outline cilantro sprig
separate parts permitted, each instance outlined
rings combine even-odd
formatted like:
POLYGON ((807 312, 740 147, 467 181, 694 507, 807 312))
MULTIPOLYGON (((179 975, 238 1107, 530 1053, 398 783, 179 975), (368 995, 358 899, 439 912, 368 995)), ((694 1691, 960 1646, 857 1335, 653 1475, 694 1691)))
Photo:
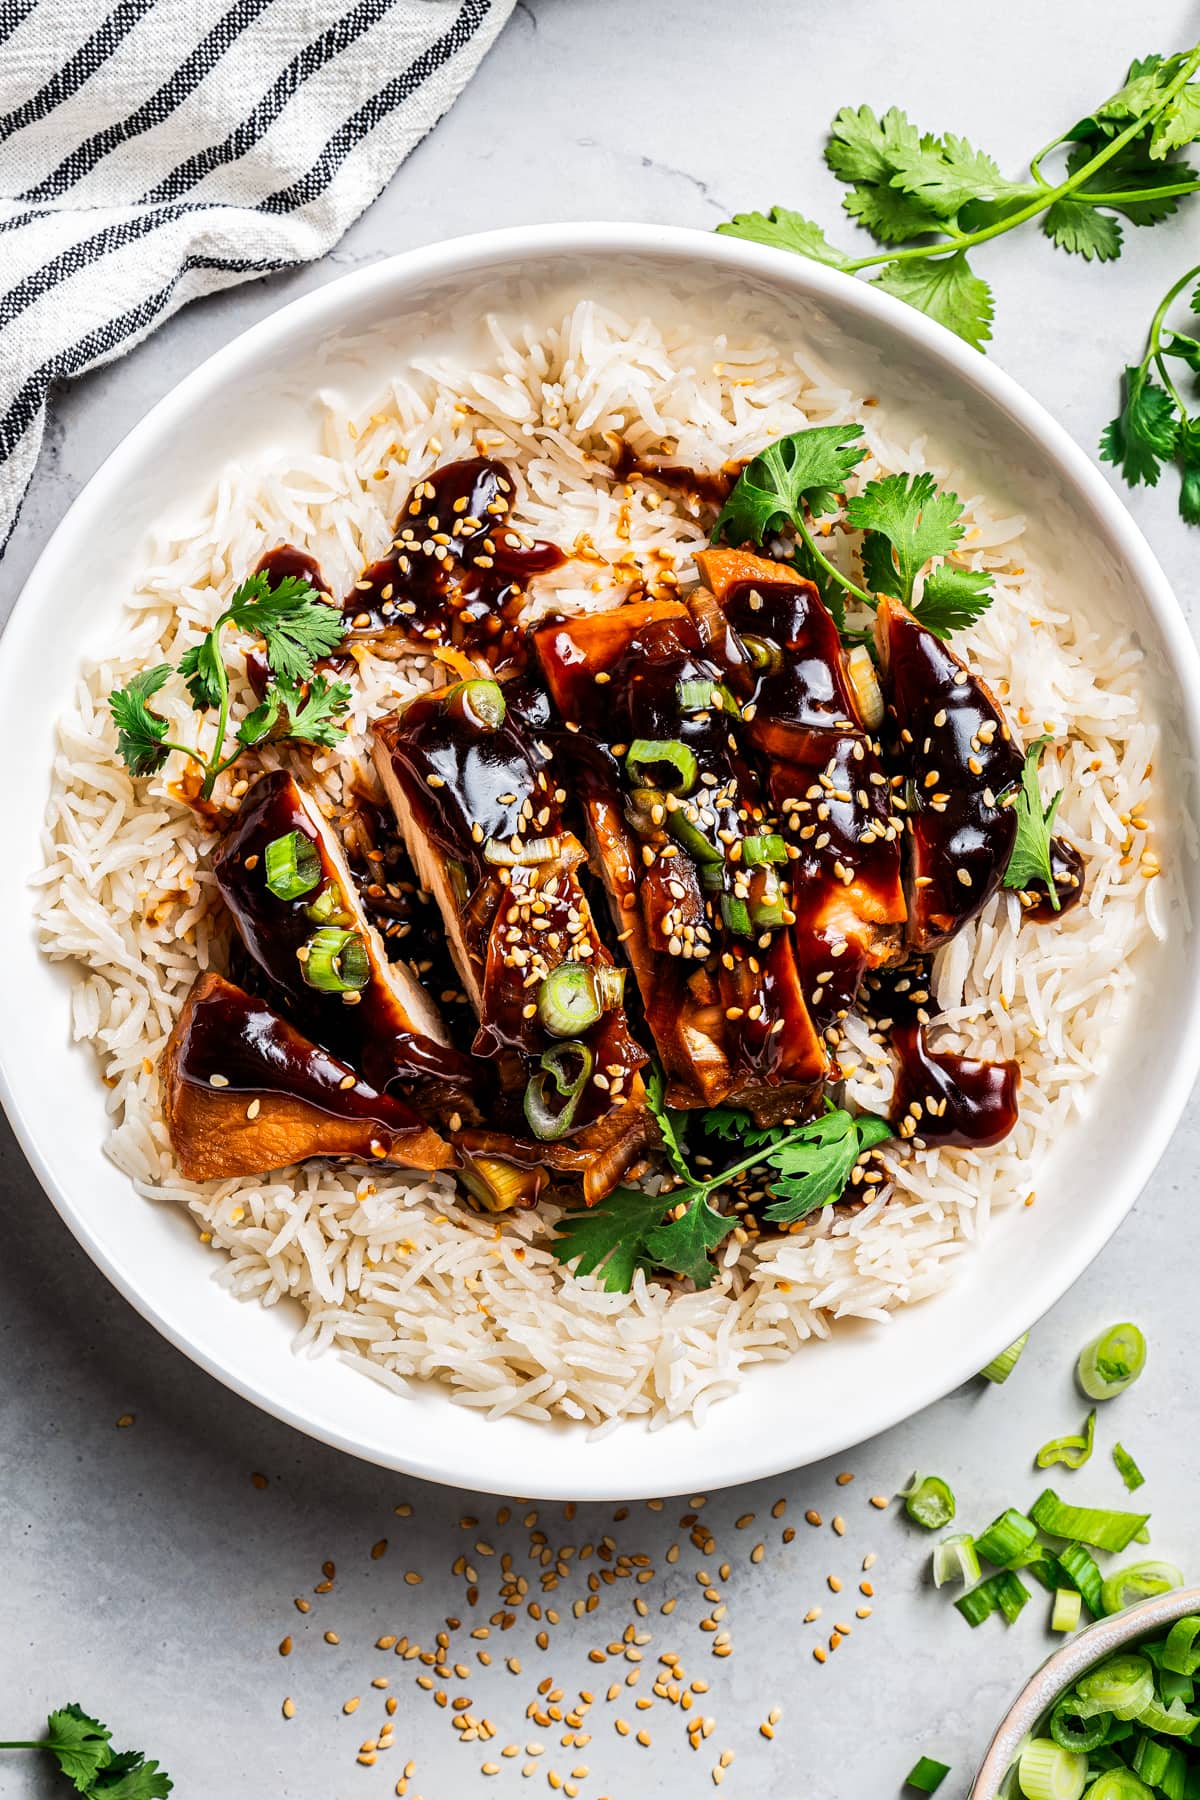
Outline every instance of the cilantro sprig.
POLYGON ((1177 154, 1200 137, 1200 44, 1166 57, 1155 55, 1134 61, 1120 90, 1031 158, 1029 181, 1008 180, 992 158, 955 134, 923 134, 898 108, 877 117, 870 107, 842 108, 832 123, 825 159, 835 176, 848 187, 843 208, 883 249, 858 257, 832 243, 818 225, 786 207, 740 214, 716 230, 801 254, 850 274, 870 273, 871 282, 930 316, 980 350, 990 337, 995 302, 990 286, 972 268, 967 252, 1036 219, 1057 248, 1101 262, 1120 255, 1123 221, 1149 227, 1170 216, 1184 198, 1200 190, 1200 178, 1177 154), (1065 170, 1057 182, 1042 172, 1045 160, 1066 148, 1065 170))
POLYGON ((1200 315, 1200 268, 1199 264, 1174 283, 1155 309, 1141 363, 1125 368, 1122 410, 1104 430, 1100 445, 1101 458, 1116 464, 1128 485, 1156 485, 1164 468, 1173 461, 1180 470, 1179 512, 1187 524, 1200 524, 1200 322, 1190 331, 1166 328, 1167 315, 1183 293, 1195 283, 1190 299, 1191 312, 1200 315), (1195 395, 1192 412, 1180 386, 1190 379, 1195 395), (1172 361, 1184 367, 1172 369, 1172 361))
POLYGON ((1019 785, 1015 791, 1014 809, 1017 827, 1012 850, 1003 878, 1003 886, 1008 889, 1025 890, 1036 880, 1045 884, 1052 909, 1058 911, 1060 906, 1052 864, 1052 847, 1055 820, 1062 795, 1061 788, 1045 807, 1042 801, 1039 782, 1039 768, 1043 752, 1050 739, 1043 736, 1030 745, 1026 753, 1019 785))
POLYGON ((54 1757, 61 1772, 85 1800, 166 1800, 174 1783, 156 1761, 147 1760, 141 1751, 113 1752, 110 1729, 85 1713, 75 1702, 48 1714, 48 1734, 44 1739, 0 1742, 0 1750, 44 1750, 54 1757))
POLYGON ((668 1154, 682 1185, 656 1196, 632 1187, 619 1187, 593 1208, 561 1218, 553 1251, 561 1263, 576 1263, 576 1274, 596 1274, 609 1292, 629 1292, 637 1270, 659 1270, 692 1279, 698 1288, 709 1287, 717 1271, 709 1255, 735 1227, 736 1216, 719 1212, 712 1202, 714 1194, 757 1166, 767 1166, 766 1186, 773 1199, 764 1216, 773 1223, 789 1224, 840 1198, 856 1162, 868 1150, 893 1135, 888 1122, 873 1115, 854 1116, 830 1105, 819 1117, 795 1127, 757 1128, 745 1112, 719 1107, 700 1115, 700 1125, 708 1137, 737 1145, 744 1154, 717 1174, 701 1177, 691 1172, 679 1143, 677 1117, 662 1106, 662 1078, 648 1084, 651 1108, 662 1123, 666 1119, 668 1154))
POLYGON ((748 463, 731 491, 714 525, 714 542, 724 536, 732 543, 761 542, 789 526, 797 535, 796 568, 814 581, 843 635, 854 639, 862 634, 846 631, 845 595, 873 610, 879 595, 889 595, 914 608, 922 623, 942 639, 972 623, 992 601, 991 578, 986 571, 970 571, 942 560, 954 552, 964 536, 961 502, 953 492, 938 490, 932 475, 900 473, 874 479, 843 504, 846 524, 863 532, 862 565, 869 592, 846 575, 821 551, 811 526, 814 520, 838 511, 840 491, 865 455, 860 425, 809 428, 778 439, 748 463), (914 594, 922 571, 926 569, 919 603, 914 594))
POLYGON ((301 578, 289 576, 273 587, 263 570, 243 581, 202 642, 186 650, 176 671, 166 662, 139 673, 109 696, 109 706, 117 731, 118 751, 132 775, 142 778, 159 772, 173 751, 192 759, 204 771, 201 798, 211 797, 217 778, 248 749, 264 742, 289 739, 332 747, 346 734, 340 721, 350 701, 350 688, 314 672, 317 659, 332 652, 345 636, 341 612, 322 601, 315 590, 301 578), (234 732, 232 750, 226 755, 231 697, 220 638, 229 624, 263 641, 270 678, 262 703, 245 716, 234 732), (196 712, 217 714, 214 738, 208 751, 169 739, 167 720, 151 708, 150 701, 176 673, 182 678, 196 712))

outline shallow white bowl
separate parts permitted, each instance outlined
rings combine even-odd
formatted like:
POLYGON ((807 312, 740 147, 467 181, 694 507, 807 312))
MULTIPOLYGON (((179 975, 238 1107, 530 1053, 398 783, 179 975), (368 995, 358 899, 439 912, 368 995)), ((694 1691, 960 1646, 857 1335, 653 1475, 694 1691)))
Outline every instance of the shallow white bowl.
POLYGON ((996 1800, 1006 1774, 1026 1742, 1058 1697, 1095 1663, 1117 1651, 1135 1645, 1144 1638, 1162 1633, 1179 1619, 1200 1612, 1200 1588, 1191 1587, 1156 1596, 1115 1615, 1096 1621, 1052 1654, 1024 1686, 995 1733, 967 1800, 996 1800))
POLYGON ((1191 1087, 1200 1057, 1196 951, 1186 922, 1200 900, 1200 874, 1193 835, 1200 726, 1197 656, 1160 568, 1098 470, 1046 413, 995 366, 935 325, 881 292, 789 254, 694 231, 620 224, 518 228, 415 251, 338 280, 277 313, 220 351, 154 408, 98 473, 59 527, 32 575, 0 646, 0 766, 6 771, 0 913, 9 923, 0 1041, 0 1098, 45 1189, 80 1242, 125 1296, 173 1343, 246 1398, 319 1438, 382 1464, 451 1483, 539 1497, 615 1498, 686 1492, 748 1480, 835 1453, 923 1407, 975 1372, 1060 1296, 1117 1227, 1155 1166, 1191 1087), (1138 1001, 1085 1128, 1074 1128, 1038 1175, 1038 1206, 1000 1222, 948 1291, 881 1326, 847 1326, 788 1361, 753 1371, 736 1397, 712 1408, 702 1430, 681 1422, 654 1434, 630 1425, 594 1443, 581 1431, 510 1419, 490 1424, 431 1385, 396 1400, 334 1358, 296 1359, 289 1347, 296 1316, 235 1303, 216 1284, 187 1217, 145 1202, 103 1157, 104 1092, 88 1049, 68 1044, 67 972, 40 959, 28 919, 56 718, 68 702, 81 652, 103 648, 142 556, 146 528, 199 505, 232 455, 244 461, 313 439, 315 391, 332 387, 359 403, 420 345, 473 342, 483 311, 516 308, 546 319, 579 294, 617 299, 627 311, 721 317, 732 332, 757 325, 798 343, 969 472, 971 490, 1029 517, 1028 555, 1060 581, 1072 604, 1134 631, 1144 651, 1146 684, 1165 726, 1155 815, 1170 882, 1171 942, 1146 950, 1138 1001))

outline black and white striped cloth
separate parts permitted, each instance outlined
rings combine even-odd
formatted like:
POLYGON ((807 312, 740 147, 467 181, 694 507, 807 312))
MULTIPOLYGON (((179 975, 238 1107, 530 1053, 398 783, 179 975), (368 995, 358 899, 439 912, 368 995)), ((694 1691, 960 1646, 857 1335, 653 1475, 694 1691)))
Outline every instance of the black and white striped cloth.
POLYGON ((41 443, 49 387, 127 351, 189 299, 325 254, 455 98, 511 12, 515 0, 0 0, 0 550, 11 533, 41 443))

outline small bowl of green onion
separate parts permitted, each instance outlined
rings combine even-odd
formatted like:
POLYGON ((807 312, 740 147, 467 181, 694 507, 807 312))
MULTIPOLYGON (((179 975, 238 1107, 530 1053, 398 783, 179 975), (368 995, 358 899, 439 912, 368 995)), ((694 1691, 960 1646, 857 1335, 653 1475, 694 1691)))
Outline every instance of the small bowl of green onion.
POLYGON ((1200 1794, 1200 1587, 1163 1592, 1094 1623, 1050 1657, 1023 1688, 995 1734, 970 1792, 969 1800, 1195 1800, 1200 1794))

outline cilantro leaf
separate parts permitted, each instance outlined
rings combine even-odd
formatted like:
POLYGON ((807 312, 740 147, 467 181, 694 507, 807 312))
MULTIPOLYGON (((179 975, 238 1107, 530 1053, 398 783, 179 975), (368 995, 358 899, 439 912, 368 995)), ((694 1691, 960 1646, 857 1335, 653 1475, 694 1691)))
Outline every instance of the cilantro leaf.
POLYGON ((683 1119, 687 1116, 675 1114, 666 1106, 664 1096, 665 1084, 662 1069, 655 1063, 646 1076, 645 1087, 647 1106, 658 1124, 669 1163, 673 1171, 686 1183, 694 1185, 694 1178, 685 1158, 680 1140, 677 1119, 683 1119))
POLYGON ((1052 868, 1051 851, 1054 823, 1062 795, 1060 788, 1046 808, 1042 804, 1038 773, 1043 750, 1051 740, 1045 735, 1029 745, 1015 799, 1016 831, 1013 847, 1003 878, 1005 889, 1025 890, 1034 881, 1044 882, 1053 910, 1059 910, 1059 902, 1052 868))
POLYGON ((1200 374, 1200 341, 1192 336, 1175 331, 1171 331, 1167 340, 1163 341, 1162 348, 1164 354, 1182 359, 1194 373, 1200 374))
POLYGON ((339 682, 329 683, 323 675, 316 675, 308 682, 306 695, 300 688, 282 680, 273 684, 287 715, 287 728, 278 735, 327 747, 335 746, 346 734, 346 726, 339 721, 349 706, 350 690, 347 684, 339 682))
POLYGON ((900 473, 872 480, 846 505, 846 518, 853 527, 867 532, 873 541, 870 549, 864 548, 864 568, 868 567, 875 592, 887 594, 910 605, 917 576, 928 560, 951 551, 963 537, 962 506, 955 493, 938 491, 932 474, 911 475, 900 473))
POLYGON ((843 199, 843 206, 846 212, 874 236, 877 241, 885 244, 904 243, 922 235, 942 230, 944 223, 936 214, 909 195, 889 184, 857 183, 843 199))
POLYGON ((85 1714, 76 1702, 51 1713, 48 1718, 48 1738, 44 1746, 55 1758, 63 1775, 70 1779, 79 1793, 87 1794, 91 1789, 99 1771, 113 1759, 110 1744, 111 1733, 101 1722, 85 1714))
POLYGON ((789 1135, 792 1128, 784 1126, 757 1127, 750 1114, 739 1109, 719 1106, 707 1110, 700 1114, 700 1124, 704 1132, 723 1141, 736 1141, 748 1149, 772 1145, 789 1135))
POLYGON ((1124 405, 1120 414, 1105 429, 1100 442, 1100 457, 1118 465, 1129 485, 1156 485, 1163 465, 1174 454, 1178 431, 1174 402, 1166 390, 1150 380, 1145 366, 1128 366, 1125 371, 1124 405))
POLYGON ((1149 152, 1150 158, 1162 161, 1173 151, 1184 147, 1200 138, 1200 84, 1192 82, 1180 89, 1155 120, 1150 140, 1149 152))
POLYGON ((888 262, 874 281, 874 285, 921 311, 978 349, 991 335, 993 300, 990 287, 971 270, 964 253, 960 251, 949 256, 910 262, 888 262))
POLYGON ((924 139, 918 144, 898 145, 893 155, 893 184, 947 220, 953 219, 967 203, 978 200, 995 201, 1030 192, 1026 184, 1014 183, 1003 176, 992 157, 974 148, 966 139, 948 133, 940 139, 924 139))
POLYGON ((1200 524, 1200 418, 1191 418, 1184 422, 1179 433, 1178 450, 1182 473, 1182 481, 1179 503, 1180 513, 1186 523, 1196 525, 1200 524))
POLYGON ((986 571, 967 570, 943 561, 925 575, 921 600, 914 610, 919 622, 941 639, 948 639, 954 632, 968 628, 992 603, 994 596, 991 586, 992 576, 986 571))
POLYGON ((888 1122, 869 1114, 856 1117, 836 1108, 800 1128, 768 1155, 766 1161, 778 1172, 767 1181, 774 1199, 764 1215, 772 1222, 790 1224, 813 1211, 838 1200, 861 1153, 894 1135, 888 1122))
POLYGON ((167 721, 148 707, 147 700, 162 688, 172 673, 171 665, 164 663, 131 676, 124 688, 113 690, 107 702, 118 731, 117 748, 131 774, 144 777, 156 773, 166 764, 170 751, 164 744, 168 729, 167 721))
POLYGON ((1110 213, 1098 211, 1093 204, 1068 195, 1055 202, 1044 215, 1042 229, 1058 248, 1081 255, 1087 260, 1108 261, 1116 259, 1121 253, 1122 235, 1120 224, 1110 213))
POLYGON ((919 151, 923 144, 932 144, 933 140, 924 139, 902 110, 892 107, 878 119, 869 105, 857 108, 843 107, 832 121, 825 159, 832 172, 845 183, 887 183, 897 171, 897 155, 919 151))
POLYGON ((724 534, 731 543, 762 542, 772 531, 801 517, 805 502, 814 516, 834 509, 836 495, 867 451, 853 442, 864 434, 859 424, 810 428, 781 437, 748 463, 726 500, 713 529, 714 543, 724 534))
POLYGON ((272 588, 266 571, 259 571, 245 580, 233 594, 226 617, 243 630, 263 637, 271 673, 285 681, 298 682, 308 677, 317 658, 332 652, 345 636, 345 623, 339 610, 320 600, 315 589, 301 577, 287 577, 272 588))
POLYGON ((179 672, 184 678, 194 709, 201 712, 220 706, 225 678, 218 647, 218 627, 206 635, 199 644, 189 647, 179 662, 179 672))
POLYGON ((155 1760, 147 1761, 142 1752, 121 1752, 101 1771, 93 1788, 88 1791, 88 1800, 166 1800, 173 1788, 172 1780, 155 1760))
POLYGON ((846 269, 854 259, 829 242, 820 226, 791 209, 773 206, 767 215, 757 211, 735 215, 732 219, 717 226, 717 232, 793 252, 838 269, 846 269))
POLYGON ((1065 141, 1081 141, 1091 138, 1111 138, 1160 102, 1163 93, 1182 66, 1183 56, 1178 55, 1165 59, 1156 54, 1132 62, 1123 86, 1091 114, 1076 124, 1065 136, 1065 141))
MULTIPOLYGON (((655 1263, 683 1277, 692 1279, 698 1288, 707 1288, 715 1277, 716 1269, 709 1259, 708 1252, 722 1242, 735 1225, 735 1216, 718 1214, 710 1205, 704 1192, 699 1192, 690 1200, 685 1211, 679 1218, 659 1224, 646 1234, 645 1248, 655 1263)), ((677 1196, 667 1197, 678 1205, 677 1196)))
MULTIPOLYGON (((1194 171, 1182 163, 1150 162, 1142 140, 1134 140, 1088 178, 1084 194, 1097 197, 1093 204, 1106 204, 1137 226, 1153 225, 1172 215, 1179 207, 1181 195, 1158 195, 1153 190, 1194 180, 1194 171), (1108 202, 1103 196, 1130 190, 1150 190, 1148 197, 1138 201, 1108 202)), ((1074 144, 1067 163, 1067 174, 1077 174, 1103 146, 1103 138, 1074 144)))
POLYGON ((610 1292, 629 1292, 636 1271, 649 1265, 646 1239, 662 1219, 667 1207, 678 1203, 679 1190, 673 1195, 651 1195, 635 1188, 620 1186, 585 1212, 567 1214, 558 1221, 558 1236, 552 1247, 556 1258, 565 1265, 577 1261, 576 1275, 598 1274, 604 1288, 610 1292))
POLYGON ((283 704, 282 691, 278 683, 273 682, 268 687, 261 703, 244 716, 237 728, 236 735, 237 741, 245 747, 251 747, 268 739, 274 731, 279 720, 283 704))

